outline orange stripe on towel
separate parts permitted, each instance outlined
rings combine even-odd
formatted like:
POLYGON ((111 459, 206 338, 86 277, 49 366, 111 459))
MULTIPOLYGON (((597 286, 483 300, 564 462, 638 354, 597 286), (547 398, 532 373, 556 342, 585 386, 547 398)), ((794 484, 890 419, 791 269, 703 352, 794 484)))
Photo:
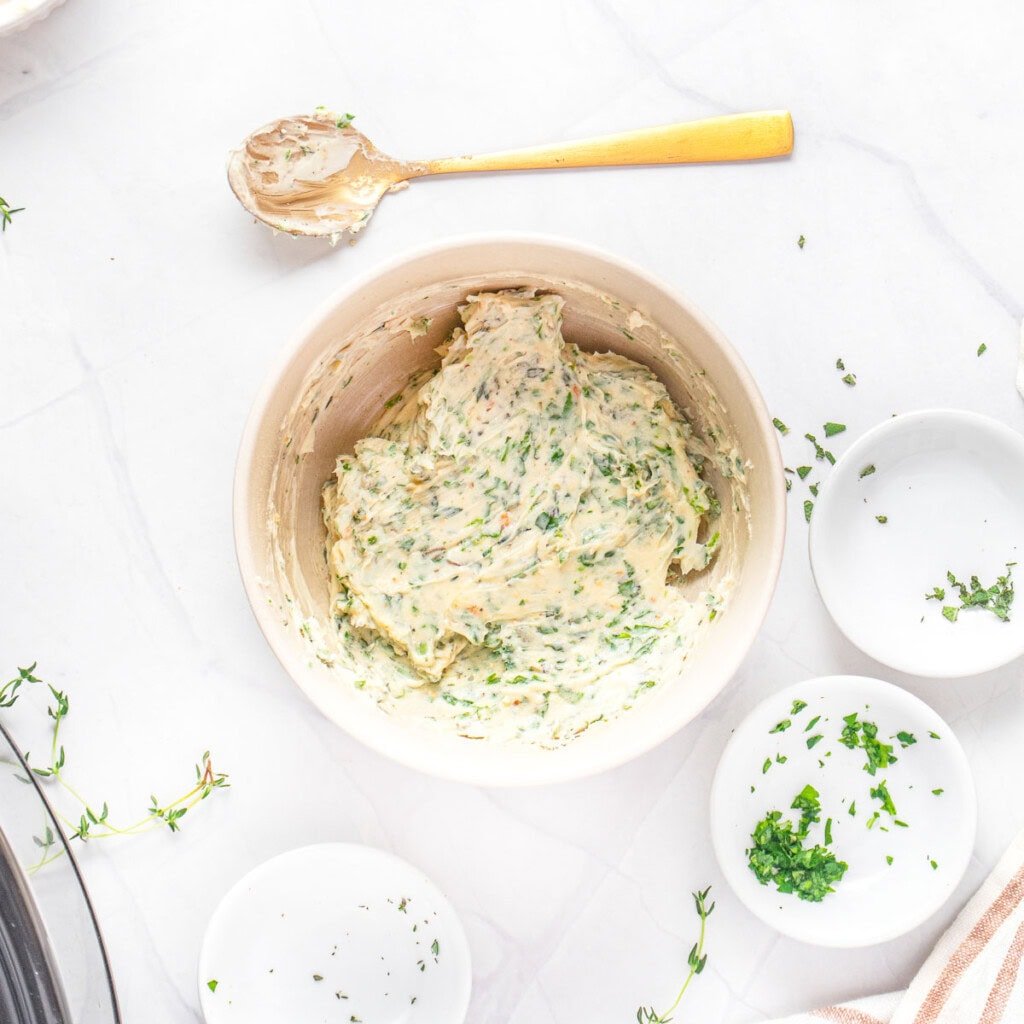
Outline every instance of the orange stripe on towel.
POLYGON ((913 1024, 933 1024, 962 976, 982 952, 998 929, 1017 908, 1024 897, 1024 866, 1015 874, 993 902, 981 916, 953 954, 923 1001, 913 1024))
POLYGON ((980 1019, 979 1024, 1000 1024, 1017 978, 1024 952, 1024 921, 1018 927, 990 992, 980 1019))

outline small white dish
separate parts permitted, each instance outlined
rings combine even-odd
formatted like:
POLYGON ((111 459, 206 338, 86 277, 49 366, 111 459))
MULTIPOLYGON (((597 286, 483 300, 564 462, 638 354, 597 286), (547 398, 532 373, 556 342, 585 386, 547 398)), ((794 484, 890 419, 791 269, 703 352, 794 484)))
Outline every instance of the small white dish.
POLYGON ((960 882, 973 850, 976 825, 976 797, 967 758, 949 726, 918 698, 891 684, 865 677, 833 675, 793 685, 760 704, 733 733, 718 765, 711 792, 711 833, 716 855, 727 881, 741 902, 764 922, 793 938, 820 946, 854 948, 889 941, 915 928, 941 907, 960 882), (748 854, 755 825, 774 809, 795 822, 801 816, 791 808, 794 797, 809 783, 820 793, 820 822, 810 827, 809 845, 823 845, 826 821, 831 818, 829 851, 849 866, 844 876, 820 902, 810 902, 759 881, 750 868, 748 854), (849 749, 839 741, 846 714, 878 725, 878 739, 893 746, 898 762, 869 775, 863 748, 849 749), (870 791, 884 781, 897 815, 889 815, 870 791), (905 748, 894 734, 905 731, 917 740, 905 748), (771 731, 786 718, 793 723, 781 733, 771 731), (808 749, 808 740, 819 733, 823 738, 808 749), (793 714, 798 699, 808 706, 793 714))
POLYGON ((318 1024, 323 1021, 363 1021, 375 1024, 462 1024, 468 1008, 471 984, 470 951, 461 925, 447 898, 421 872, 392 854, 369 847, 341 843, 309 846, 285 853, 262 864, 239 881, 222 900, 207 927, 199 962, 200 1003, 207 1024, 318 1024))
POLYGON ((943 605, 960 605, 946 578, 947 569, 967 584, 975 574, 986 588, 1006 572, 1006 562, 1020 562, 1013 575, 1024 580, 1024 437, 993 419, 965 411, 929 410, 897 416, 873 428, 849 448, 827 477, 813 511, 809 534, 811 566, 820 595, 836 624, 851 642, 873 658, 900 671, 930 677, 969 676, 1000 667, 1024 653, 1024 599, 1016 604, 1005 622, 983 608, 962 611, 954 623, 943 617, 943 605), (945 600, 926 600, 936 586, 946 590, 945 600))

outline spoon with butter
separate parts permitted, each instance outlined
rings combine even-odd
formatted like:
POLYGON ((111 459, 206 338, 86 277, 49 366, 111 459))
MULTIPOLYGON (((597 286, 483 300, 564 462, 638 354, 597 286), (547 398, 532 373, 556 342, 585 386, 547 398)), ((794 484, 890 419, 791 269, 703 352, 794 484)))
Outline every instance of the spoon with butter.
POLYGON ((771 111, 721 116, 581 140, 475 156, 459 156, 420 162, 404 162, 381 153, 367 137, 352 127, 352 115, 339 115, 320 108, 310 116, 295 116, 272 122, 253 133, 229 156, 228 181, 240 203, 259 220, 278 231, 296 235, 321 236, 335 241, 346 232, 353 236, 365 226, 383 195, 406 187, 411 180, 429 175, 490 171, 737 161, 777 157, 791 153, 793 145, 793 123, 788 111, 771 111))

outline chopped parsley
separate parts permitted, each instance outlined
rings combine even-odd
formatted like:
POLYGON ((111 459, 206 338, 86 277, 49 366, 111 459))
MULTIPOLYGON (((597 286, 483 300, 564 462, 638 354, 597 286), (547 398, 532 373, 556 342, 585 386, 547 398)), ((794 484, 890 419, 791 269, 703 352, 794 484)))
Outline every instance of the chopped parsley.
POLYGON ((790 714, 794 715, 798 714, 808 706, 806 702, 796 698, 793 702, 790 714))
POLYGON ((810 441, 815 451, 815 456, 818 461, 825 460, 834 466, 836 460, 834 454, 822 447, 819 443, 815 435, 808 433, 804 435, 807 440, 810 441))
POLYGON ((805 236, 801 234, 798 238, 797 243, 798 247, 802 250, 805 246, 806 242, 805 236))
POLYGON ((796 472, 800 479, 803 480, 809 475, 812 470, 812 466, 801 466, 796 468, 796 472))
POLYGON ((207 987, 211 992, 215 992, 217 988, 219 983, 217 979, 210 979, 207 983, 207 987))
POLYGON ((790 728, 792 723, 790 719, 787 718, 777 723, 769 732, 769 734, 780 733, 785 731, 790 728))
POLYGON ((937 796, 941 796, 944 792, 944 788, 937 788, 932 790, 932 794, 937 796))
POLYGON ((896 738, 900 743, 903 748, 909 747, 917 742, 916 738, 912 733, 902 730, 896 733, 896 738))
MULTIPOLYGON (((960 612, 965 609, 980 608, 991 612, 1002 621, 1009 621, 1010 611, 1014 598, 1014 586, 1012 580, 1012 572, 1015 562, 1007 562, 1006 567, 1006 574, 997 577, 996 582, 989 587, 984 587, 977 576, 971 576, 969 585, 957 579, 951 571, 947 571, 946 578, 950 586, 956 590, 960 605, 943 605, 942 615, 950 622, 956 622, 960 612)), ((925 594, 926 600, 944 601, 946 596, 945 588, 937 586, 930 592, 925 594)))
POLYGON ((897 811, 887 787, 886 780, 881 780, 878 785, 870 791, 872 798, 880 801, 883 810, 892 817, 895 818, 897 811))
POLYGON ((977 356, 979 357, 984 354, 987 349, 987 344, 983 342, 980 345, 977 350, 977 356))
POLYGON ((846 425, 830 421, 822 425, 827 439, 846 431, 846 425))
POLYGON ((862 479, 876 472, 876 466, 873 464, 868 464, 861 470, 859 474, 859 478, 862 479))
MULTIPOLYGON (((834 891, 834 887, 845 875, 848 865, 841 861, 824 846, 807 844, 811 824, 820 821, 820 800, 818 791, 808 784, 794 798, 790 808, 800 812, 800 823, 784 818, 779 810, 770 811, 756 826, 751 836, 751 846, 747 853, 749 867, 762 885, 774 884, 778 892, 796 894, 802 901, 819 902, 834 891)), ((830 818, 825 831, 826 844, 831 842, 830 818)))
POLYGON ((814 506, 814 502, 808 499, 803 501, 803 509, 806 522, 810 522, 814 506))
POLYGON ((864 770, 874 777, 878 768, 885 768, 899 760, 893 755, 893 746, 885 743, 877 738, 878 726, 874 723, 860 720, 858 714, 854 712, 844 717, 844 726, 839 741, 849 749, 863 749, 866 756, 864 770))
POLYGON ((774 417, 771 422, 781 434, 785 435, 789 433, 789 428, 781 419, 774 417))
POLYGON ((881 524, 887 524, 888 520, 888 515, 880 514, 875 516, 876 521, 881 524))
POLYGON ((808 749, 813 749, 823 738, 823 734, 816 734, 806 739, 806 745, 808 749))

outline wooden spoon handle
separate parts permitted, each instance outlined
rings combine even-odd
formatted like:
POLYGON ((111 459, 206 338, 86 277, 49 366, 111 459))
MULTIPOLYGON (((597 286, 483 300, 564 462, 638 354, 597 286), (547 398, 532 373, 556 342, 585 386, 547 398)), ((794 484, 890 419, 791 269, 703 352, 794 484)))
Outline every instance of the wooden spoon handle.
POLYGON ((426 173, 431 174, 547 168, 687 163, 760 159, 790 154, 793 146, 793 123, 789 111, 767 111, 716 117, 569 142, 475 156, 452 157, 426 162, 426 173))

